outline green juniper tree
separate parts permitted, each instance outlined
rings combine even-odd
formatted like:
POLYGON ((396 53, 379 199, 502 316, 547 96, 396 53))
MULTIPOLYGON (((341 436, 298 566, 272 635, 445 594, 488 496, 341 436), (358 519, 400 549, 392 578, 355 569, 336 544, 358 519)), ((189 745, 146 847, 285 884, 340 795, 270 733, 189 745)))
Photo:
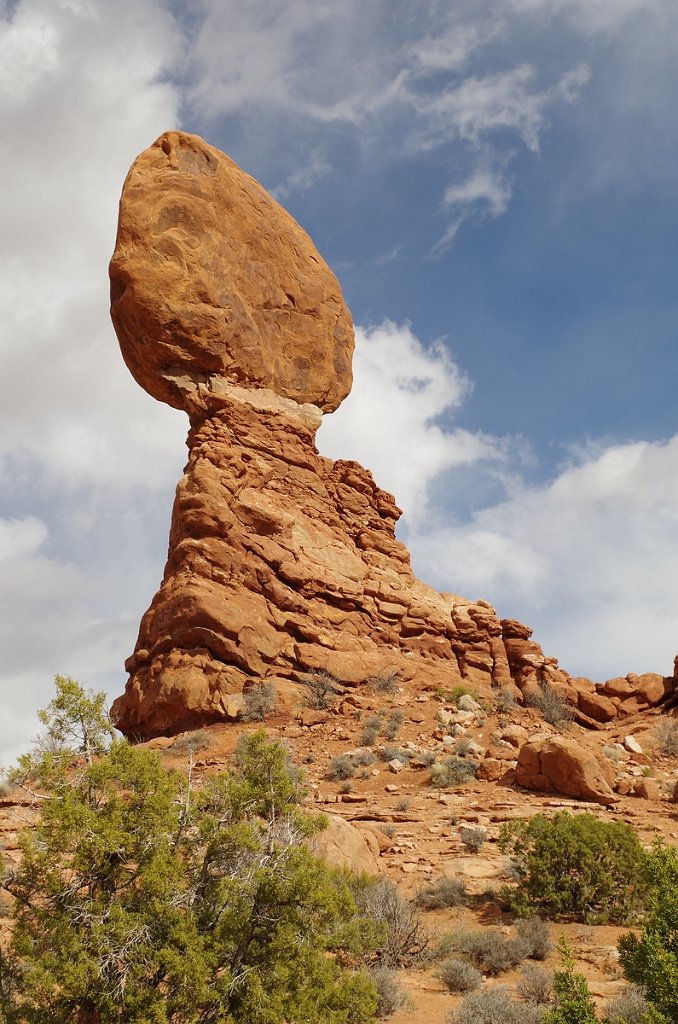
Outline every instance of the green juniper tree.
POLYGON ((649 1019, 655 1024, 675 1024, 678 1020, 678 849, 657 842, 648 860, 649 891, 642 931, 639 936, 629 933, 619 939, 620 962, 626 976, 631 981, 641 986, 649 1002, 652 1015, 649 1019))
POLYGON ((231 770, 197 787, 192 779, 164 769, 158 753, 112 738, 102 696, 84 692, 73 680, 57 677, 57 695, 42 716, 48 738, 36 753, 22 757, 11 779, 32 793, 41 806, 38 824, 21 835, 21 864, 3 873, 2 887, 13 897, 13 928, 0 953, 0 1019, 9 1024, 288 1024, 297 1023, 361 1024, 375 1020, 377 991, 365 972, 344 967, 334 952, 342 943, 358 951, 377 936, 358 916, 349 888, 312 855, 307 841, 323 827, 323 819, 300 811, 301 782, 280 745, 259 732, 241 737, 231 770))

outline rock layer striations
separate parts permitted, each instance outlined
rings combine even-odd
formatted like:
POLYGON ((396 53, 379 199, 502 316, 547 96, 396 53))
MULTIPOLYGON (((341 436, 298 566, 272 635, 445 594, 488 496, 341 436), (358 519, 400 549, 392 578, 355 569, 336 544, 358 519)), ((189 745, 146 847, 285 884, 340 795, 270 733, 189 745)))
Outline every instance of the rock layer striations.
MULTIPOLYGON (((128 659, 129 683, 112 709, 121 731, 143 739, 234 716, 240 694, 260 681, 274 681, 280 692, 315 670, 329 671, 343 687, 355 687, 376 676, 396 673, 401 685, 422 690, 459 685, 512 687, 518 699, 548 684, 564 693, 584 725, 614 717, 627 694, 599 695, 587 680, 573 680, 530 639, 530 629, 513 620, 499 620, 489 603, 437 592, 414 578, 406 548, 394 538, 399 509, 365 469, 353 462, 320 457, 314 439, 323 412, 335 409, 350 389, 353 331, 338 283, 300 226, 228 158, 194 136, 169 131, 133 163, 122 193, 118 237, 111 265, 112 317, 126 363, 139 383, 153 396, 187 412, 190 420, 188 463, 177 488, 164 579, 142 621, 134 654, 128 659)), ((646 683, 653 699, 666 691, 661 677, 646 683)))

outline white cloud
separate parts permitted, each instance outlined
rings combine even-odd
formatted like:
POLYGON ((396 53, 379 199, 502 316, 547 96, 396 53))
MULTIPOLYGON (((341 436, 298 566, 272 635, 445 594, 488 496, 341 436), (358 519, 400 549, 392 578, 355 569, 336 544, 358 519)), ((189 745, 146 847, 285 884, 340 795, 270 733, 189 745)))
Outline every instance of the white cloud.
POLYGON ((664 443, 590 444, 572 456, 551 482, 529 485, 521 480, 525 457, 519 446, 497 439, 463 431, 449 424, 450 413, 458 415, 470 385, 444 350, 426 351, 410 329, 385 322, 381 327, 357 332, 354 390, 337 413, 325 418, 318 439, 323 452, 334 457, 353 457, 372 470, 377 483, 392 491, 405 513, 404 526, 416 573, 440 589, 491 600, 501 615, 521 618, 535 629, 535 638, 571 672, 601 679, 632 671, 670 673, 678 645, 675 634, 678 608, 674 563, 669 554, 678 547, 678 435, 664 443), (502 495, 480 502, 475 510, 466 508, 462 490, 489 472, 496 482, 502 474, 502 495), (439 424, 445 412, 447 426, 439 424))
POLYGON ((413 516, 423 514, 432 482, 441 474, 452 469, 504 458, 502 446, 495 438, 441 425, 441 417, 459 408, 471 385, 441 344, 425 349, 407 325, 397 325, 387 321, 378 327, 357 329, 353 390, 338 411, 324 418, 318 437, 318 444, 324 454, 334 458, 352 458, 373 471, 378 484, 394 494, 399 505, 413 516))
POLYGON ((139 617, 157 582, 172 493, 181 466, 185 424, 181 415, 163 408, 141 392, 124 367, 108 315, 107 263, 114 244, 119 191, 132 158, 162 131, 177 124, 180 94, 163 76, 180 55, 181 36, 162 3, 151 0, 122 0, 114 5, 96 0, 24 0, 0 7, 0 141, 4 183, 0 198, 0 307, 3 398, 0 409, 0 626, 2 703, 0 707, 0 763, 25 746, 35 728, 34 708, 49 699, 53 674, 66 671, 119 691, 123 681, 122 662, 133 646, 139 617), (159 537, 149 541, 150 524, 157 522, 159 537), (154 512, 154 501, 164 502, 161 516, 154 512))
POLYGON ((675 5, 672 0, 510 0, 511 5, 516 12, 523 14, 538 13, 550 18, 560 14, 565 15, 579 31, 586 34, 599 32, 608 33, 620 30, 636 15, 645 14, 655 17, 665 14, 675 15, 675 5))
POLYGON ((463 181, 448 187, 443 195, 443 206, 451 215, 444 233, 432 248, 432 257, 438 257, 451 245, 464 221, 474 214, 482 217, 485 213, 495 218, 506 212, 512 195, 512 187, 504 169, 499 170, 480 166, 463 181))
POLYGON ((320 150, 314 150, 304 164, 289 175, 281 185, 270 190, 270 194, 279 202, 283 203, 286 198, 293 194, 302 194, 314 185, 320 179, 331 172, 331 166, 320 150))
MULTIPOLYGON (((552 84, 540 84, 546 72, 510 54, 507 67, 499 71, 473 71, 489 45, 510 38, 512 26, 485 4, 476 5, 470 13, 461 3, 442 9, 432 3, 424 4, 402 32, 386 0, 367 5, 352 0, 342 5, 293 0, 286 3, 203 0, 201 20, 189 62, 192 76, 191 101, 203 117, 238 116, 242 110, 265 112, 267 132, 285 132, 290 122, 307 124, 311 152, 299 151, 300 166, 289 174, 288 183, 304 183, 307 173, 314 181, 314 155, 317 151, 317 133, 326 129, 328 141, 341 129, 374 159, 401 159, 403 150, 411 157, 448 146, 450 166, 471 162, 470 180, 492 165, 495 178, 513 157, 517 141, 535 153, 551 109, 560 102, 574 100, 587 80, 588 70, 581 64, 554 74, 546 70, 552 84)), ((509 182, 496 180, 496 186, 507 198, 502 210, 495 204, 495 216, 506 209, 510 195, 509 182)), ((455 213, 445 235, 444 247, 452 242, 460 221, 455 213)), ((291 187, 285 182, 278 194, 287 195, 291 187)), ((321 172, 330 171, 323 157, 321 172)))
POLYGON ((528 617, 542 644, 571 670, 601 679, 630 671, 656 671, 669 674, 678 645, 675 634, 678 605, 674 567, 669 553, 678 546, 678 435, 665 443, 641 442, 612 446, 564 468, 551 483, 532 486, 514 485, 512 497, 477 512, 469 520, 432 531, 420 530, 412 542, 416 565, 439 585, 451 584, 462 592, 486 596, 506 615, 528 617))

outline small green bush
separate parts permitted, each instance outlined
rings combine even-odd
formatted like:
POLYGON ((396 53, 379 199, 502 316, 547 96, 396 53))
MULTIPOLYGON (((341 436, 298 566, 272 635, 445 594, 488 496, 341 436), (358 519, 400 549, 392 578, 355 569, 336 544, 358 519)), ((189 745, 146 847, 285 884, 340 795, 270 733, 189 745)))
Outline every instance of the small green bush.
POLYGON ((374 753, 368 749, 359 749, 346 756, 350 756, 355 767, 368 767, 375 763, 376 757, 374 753))
POLYGON ((628 985, 606 1005, 602 1024, 647 1024, 647 1017, 650 1010, 650 1005, 641 987, 634 985, 628 985))
POLYGON ((505 713, 514 710, 519 706, 512 688, 507 685, 499 689, 496 698, 496 711, 500 713, 505 713))
POLYGON ((528 696, 526 703, 537 710, 541 714, 545 721, 557 728, 561 728, 573 721, 575 714, 573 707, 547 683, 541 683, 539 692, 528 696))
POLYGON ((243 704, 242 721, 247 722, 263 722, 274 708, 276 703, 276 696, 274 687, 269 683, 258 683, 251 687, 243 693, 243 704))
POLYGON ((398 672, 391 670, 376 675, 368 678, 364 683, 377 693, 386 693, 391 694, 395 692, 397 688, 398 678, 398 672))
POLYGON ((369 978, 376 987, 378 999, 377 1010, 378 1019, 386 1019, 408 1004, 408 998, 397 981, 397 972, 389 968, 377 965, 369 970, 369 978))
POLYGON ((485 986, 466 995, 457 1010, 449 1013, 447 1019, 448 1024, 539 1024, 544 1018, 543 1012, 540 1008, 517 1002, 511 997, 509 989, 503 985, 485 986))
POLYGON ((467 782, 476 777, 479 766, 477 762, 460 758, 455 756, 451 756, 443 761, 434 763, 431 767, 431 784, 439 788, 446 788, 460 785, 467 782))
POLYGON ((423 924, 418 908, 407 900, 393 882, 386 878, 370 879, 356 876, 353 880, 355 901, 363 915, 383 928, 384 938, 377 951, 380 964, 389 968, 408 966, 428 958, 431 939, 423 924))
POLYGON ((450 878, 446 876, 440 876, 429 888, 421 890, 417 895, 416 900, 419 906, 426 910, 432 910, 445 908, 466 906, 468 899, 464 880, 450 878))
POLYGON ((473 991, 482 984, 483 976, 478 970, 465 960, 451 958, 446 960, 439 966, 437 974, 450 991, 461 993, 473 991))
POLYGON ((209 739, 209 735, 206 729, 201 729, 180 734, 174 741, 171 748, 173 752, 187 752, 194 753, 209 748, 210 743, 209 739))
POLYGON ((342 691, 342 686, 336 678, 325 670, 312 670, 303 678, 302 683, 307 689, 306 704, 309 708, 317 710, 324 710, 330 707, 335 703, 338 696, 342 691))
POLYGON ((365 746, 372 746, 376 741, 380 732, 382 723, 382 718, 380 714, 372 715, 364 722, 360 739, 361 744, 365 746))
POLYGON ((471 697, 475 700, 477 699, 477 694, 473 689, 469 688, 462 684, 460 684, 450 687, 441 687, 436 691, 437 695, 443 699, 446 703, 456 704, 460 697, 467 695, 471 697))
POLYGON ((404 716, 402 711, 398 709, 393 709, 387 719, 383 729, 384 736, 387 740, 392 741, 395 739, 402 725, 404 716))
POLYGON ((460 830, 460 836, 462 844, 471 852, 476 853, 480 851, 487 839, 487 832, 485 828, 479 826, 471 827, 462 826, 460 830))
POLYGON ((662 716, 658 721, 655 732, 655 737, 660 751, 664 754, 674 757, 678 756, 678 719, 666 717, 662 716))
POLYGON ((516 920, 514 926, 518 935, 526 944, 529 948, 528 956, 533 960, 542 961, 546 960, 552 951, 553 947, 548 926, 544 920, 536 916, 528 918, 516 920))
POLYGON ((596 1010, 585 976, 574 971, 574 959, 565 938, 561 938, 560 946, 562 970, 555 972, 553 987, 554 991, 555 1007, 544 1015, 544 1024, 597 1024, 596 1010))
POLYGON ((572 814, 560 812, 551 819, 538 815, 505 823, 500 832, 499 844, 501 851, 511 856, 519 881, 511 896, 513 911, 527 915, 535 911, 554 920, 571 919, 589 923, 624 923, 634 918, 642 907, 645 894, 647 857, 633 828, 624 822, 603 822, 590 813, 572 814))
POLYGON ((448 936, 450 946, 472 962, 478 969, 491 976, 495 976, 513 968, 527 957, 530 948, 517 936, 506 937, 496 929, 484 928, 480 930, 461 930, 448 936))
POLYGON ((351 778, 355 770, 355 766, 352 758, 348 754, 337 755, 332 758, 328 766, 326 777, 329 781, 339 781, 351 778))
POLYGON ((391 745, 386 745, 380 755, 380 757, 386 762, 394 760, 399 760, 405 764, 407 764, 414 754, 411 750, 391 745))
POLYGON ((533 964, 527 964, 521 968, 521 976, 516 986, 518 994, 527 1001, 539 1005, 547 1005, 552 1001, 554 985, 554 972, 533 964))
POLYGON ((657 843, 648 857, 648 891, 645 916, 640 936, 628 932, 619 939, 620 963, 627 979, 642 987, 652 1008, 671 1022, 678 1021, 678 849, 657 843))

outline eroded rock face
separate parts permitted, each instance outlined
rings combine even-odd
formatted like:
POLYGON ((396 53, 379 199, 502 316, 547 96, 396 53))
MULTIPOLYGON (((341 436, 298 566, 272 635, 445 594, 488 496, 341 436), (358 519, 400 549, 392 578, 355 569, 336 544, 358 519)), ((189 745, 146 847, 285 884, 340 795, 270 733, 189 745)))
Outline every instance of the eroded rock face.
POLYGON ((193 426, 189 435, 190 459, 177 489, 166 570, 162 584, 142 622, 135 652, 126 664, 131 676, 125 694, 113 707, 120 728, 128 735, 144 737, 186 729, 209 720, 227 719, 231 697, 259 680, 302 679, 310 669, 326 669, 346 687, 356 687, 373 675, 394 670, 401 681, 423 689, 464 683, 484 688, 509 676, 501 626, 491 605, 437 592, 414 578, 406 548, 394 538, 394 527, 399 514, 392 497, 375 484, 370 473, 353 462, 323 459, 314 447, 315 426, 272 393, 234 390, 218 394, 202 387, 190 399, 193 426))
POLYGON ((351 388, 352 322, 336 279, 302 228, 255 181, 228 158, 196 136, 174 131, 165 133, 133 162, 122 192, 116 248, 110 265, 112 316, 125 361, 137 381, 154 397, 183 409, 185 384, 216 377, 232 383, 271 388, 280 395, 330 411, 336 409, 351 388))
POLYGON ((609 806, 619 799, 613 791, 614 769, 602 759, 587 751, 576 741, 559 736, 541 735, 530 740, 520 750, 515 771, 515 782, 522 787, 543 792, 552 792, 609 806))
POLYGON ((138 382, 156 398, 187 411, 190 420, 189 461, 177 488, 167 562, 161 587, 143 618, 135 651, 125 664, 130 674, 125 693, 112 707, 119 727, 129 737, 145 739, 239 716, 248 687, 269 680, 287 701, 310 670, 327 670, 345 687, 356 687, 377 674, 396 673, 400 684, 421 691, 464 684, 480 689, 507 686, 519 700, 547 684, 577 708, 577 721, 591 727, 660 699, 674 687, 675 679, 636 677, 610 681, 600 696, 589 680, 572 680, 531 638, 531 629, 512 619, 499 620, 489 603, 436 592, 413 577, 406 548, 394 538, 399 511, 393 499, 357 463, 321 458, 314 444, 322 410, 333 410, 351 388, 352 325, 337 282, 301 227, 228 158, 194 136, 169 131, 135 161, 123 188, 117 244, 111 264, 112 316, 125 360, 138 382))

